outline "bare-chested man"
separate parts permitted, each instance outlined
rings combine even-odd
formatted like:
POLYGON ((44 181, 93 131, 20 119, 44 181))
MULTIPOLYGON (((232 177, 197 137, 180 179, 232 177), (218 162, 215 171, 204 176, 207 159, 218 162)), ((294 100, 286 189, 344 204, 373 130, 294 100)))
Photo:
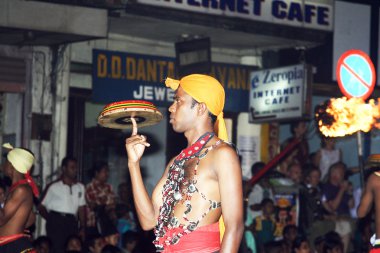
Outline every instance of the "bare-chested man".
POLYGON ((7 160, 3 167, 5 174, 12 179, 12 185, 9 190, 5 203, 4 208, 0 209, 0 252, 10 252, 14 253, 25 252, 35 252, 32 247, 31 243, 28 236, 24 234, 24 230, 34 222, 35 217, 32 211, 33 203, 33 194, 38 196, 38 189, 29 175, 29 171, 33 165, 34 161, 34 157, 32 153, 25 149, 19 148, 13 148, 7 155, 7 160))
POLYGON ((132 136, 126 140, 126 148, 128 155, 128 165, 132 181, 132 186, 135 204, 141 226, 146 230, 154 229, 156 237, 154 243, 158 252, 223 252, 233 253, 238 251, 244 227, 243 222, 242 183, 240 163, 235 150, 225 142, 227 136, 223 116, 223 111, 225 95, 222 85, 215 79, 206 75, 193 74, 185 77, 179 81, 168 78, 164 84, 176 91, 173 104, 169 107, 170 117, 170 123, 175 131, 184 134, 188 142, 188 147, 170 161, 153 192, 152 197, 148 195, 142 180, 139 163, 146 147, 150 146, 144 135, 138 135, 136 123, 133 119, 133 125, 132 136), (218 222, 223 213, 225 232, 221 243, 218 222), (214 134, 214 125, 218 135, 214 134))
POLYGON ((373 171, 369 176, 367 180, 365 188, 362 195, 360 203, 357 210, 357 214, 359 218, 364 218, 371 210, 374 203, 375 215, 375 224, 376 222, 374 240, 370 239, 373 247, 370 252, 373 253, 380 253, 380 155, 371 155, 368 159, 369 166, 368 170, 372 170, 373 171))

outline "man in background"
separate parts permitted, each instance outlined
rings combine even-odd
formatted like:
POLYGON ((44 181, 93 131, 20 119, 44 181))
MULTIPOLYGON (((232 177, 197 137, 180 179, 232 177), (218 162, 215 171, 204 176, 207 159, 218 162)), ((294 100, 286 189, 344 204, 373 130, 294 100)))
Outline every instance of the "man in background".
POLYGON ((62 176, 56 181, 47 186, 44 192, 41 203, 38 208, 41 215, 46 221, 46 228, 47 236, 52 240, 54 252, 58 253, 62 253, 64 249, 64 244, 69 236, 79 234, 84 241, 85 231, 85 189, 83 184, 77 181, 77 160, 71 157, 67 157, 62 160, 62 176))

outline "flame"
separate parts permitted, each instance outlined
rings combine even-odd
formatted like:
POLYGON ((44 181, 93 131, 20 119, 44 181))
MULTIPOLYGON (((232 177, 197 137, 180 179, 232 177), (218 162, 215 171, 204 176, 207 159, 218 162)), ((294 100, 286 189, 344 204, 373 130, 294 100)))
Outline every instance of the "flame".
MULTIPOLYGON (((374 127, 380 128, 380 124, 376 121, 380 118, 380 105, 375 103, 375 100, 371 99, 367 104, 361 98, 349 98, 344 97, 342 98, 336 98, 330 99, 327 103, 316 108, 316 112, 315 114, 319 129, 322 134, 327 137, 341 137, 346 135, 350 135, 358 131, 368 132, 374 127)), ((380 98, 376 101, 379 102, 380 98)))

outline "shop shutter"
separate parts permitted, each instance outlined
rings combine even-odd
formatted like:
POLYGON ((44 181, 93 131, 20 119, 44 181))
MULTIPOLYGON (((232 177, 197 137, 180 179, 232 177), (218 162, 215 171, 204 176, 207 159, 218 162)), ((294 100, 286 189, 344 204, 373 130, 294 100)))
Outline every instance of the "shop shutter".
POLYGON ((26 74, 26 64, 25 59, 21 58, 15 58, 0 56, 0 92, 25 92, 26 74))

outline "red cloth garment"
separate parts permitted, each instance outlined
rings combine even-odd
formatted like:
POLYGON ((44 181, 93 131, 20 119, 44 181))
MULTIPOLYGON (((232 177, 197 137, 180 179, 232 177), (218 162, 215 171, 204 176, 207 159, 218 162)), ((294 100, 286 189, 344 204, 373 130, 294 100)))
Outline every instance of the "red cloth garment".
POLYGON ((33 249, 33 248, 28 235, 24 234, 13 234, 15 235, 4 236, 0 236, 0 252, 21 253, 36 253, 35 249, 33 249))
MULTIPOLYGON (((181 238, 177 244, 169 245, 164 245, 164 253, 176 252, 177 253, 195 253, 193 252, 202 253, 209 253, 218 252, 220 249, 220 241, 219 222, 200 227, 191 233, 185 235, 181 238)), ((168 230, 164 237, 159 239, 165 239, 172 236, 172 235, 177 233, 181 229, 175 228, 168 230)))
MULTIPOLYGON (((379 239, 377 239, 373 238, 374 240, 374 241, 370 250, 369 253, 380 253, 380 244, 379 239)), ((372 241, 372 237, 371 239, 372 241)))
POLYGON ((27 235, 23 234, 16 234, 14 235, 4 236, 0 236, 0 246, 7 244, 23 237, 27 237, 27 235))
POLYGON ((29 173, 29 171, 25 174, 25 178, 27 179, 20 180, 15 183, 11 185, 9 192, 11 192, 18 186, 22 184, 28 184, 31 188, 34 196, 37 198, 39 197, 39 191, 37 186, 32 178, 29 173))

